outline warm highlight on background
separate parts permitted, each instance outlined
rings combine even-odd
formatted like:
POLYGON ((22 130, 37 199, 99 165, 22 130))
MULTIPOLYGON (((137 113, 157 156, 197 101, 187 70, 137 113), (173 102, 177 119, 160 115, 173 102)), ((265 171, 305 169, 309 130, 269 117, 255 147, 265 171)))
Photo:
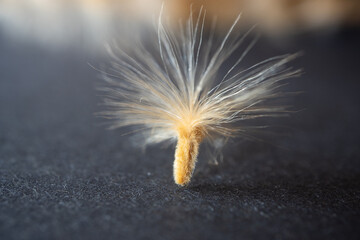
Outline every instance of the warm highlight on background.
POLYGON ((255 24, 265 33, 271 36, 286 35, 310 30, 315 31, 333 31, 342 26, 360 25, 360 0, 349 1, 339 0, 227 0, 220 1, 216 0, 96 0, 55 0, 51 1, 45 0, 2 0, 0 4, 0 26, 7 31, 16 39, 25 37, 51 45, 80 43, 92 49, 96 46, 101 46, 103 42, 113 38, 120 31, 127 31, 128 22, 150 24, 158 14, 163 1, 166 6, 164 16, 176 25, 179 18, 187 19, 191 4, 195 14, 203 5, 207 12, 207 22, 217 16, 219 30, 226 29, 241 11, 243 15, 239 25, 247 29, 255 24))

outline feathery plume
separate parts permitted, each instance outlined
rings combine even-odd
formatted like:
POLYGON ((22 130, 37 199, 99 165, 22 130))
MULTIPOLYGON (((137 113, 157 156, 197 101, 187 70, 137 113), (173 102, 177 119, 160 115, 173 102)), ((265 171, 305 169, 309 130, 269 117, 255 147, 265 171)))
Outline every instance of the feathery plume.
POLYGON ((204 24, 205 20, 205 12, 202 8, 197 17, 191 15, 185 24, 180 24, 180 30, 176 33, 164 26, 161 12, 157 25, 157 38, 148 37, 146 44, 142 42, 137 43, 128 53, 117 47, 108 47, 109 53, 113 60, 112 69, 115 74, 105 74, 104 79, 108 85, 101 89, 107 93, 104 102, 107 108, 101 115, 113 119, 112 128, 131 126, 135 127, 135 131, 144 134, 145 144, 153 144, 167 141, 172 142, 177 141, 173 170, 175 183, 182 186, 189 183, 196 164, 200 143, 206 140, 215 145, 217 139, 235 137, 245 131, 240 123, 244 120, 272 116, 280 116, 287 113, 285 106, 269 106, 265 104, 269 99, 277 98, 281 95, 280 88, 284 79, 299 75, 300 71, 286 67, 285 64, 296 57, 296 54, 279 56, 268 59, 242 71, 237 70, 240 63, 252 46, 254 41, 228 70, 220 77, 220 69, 226 61, 242 43, 251 30, 244 35, 233 37, 232 33, 241 16, 236 19, 222 40, 216 45, 214 38, 214 28, 205 36, 204 24))

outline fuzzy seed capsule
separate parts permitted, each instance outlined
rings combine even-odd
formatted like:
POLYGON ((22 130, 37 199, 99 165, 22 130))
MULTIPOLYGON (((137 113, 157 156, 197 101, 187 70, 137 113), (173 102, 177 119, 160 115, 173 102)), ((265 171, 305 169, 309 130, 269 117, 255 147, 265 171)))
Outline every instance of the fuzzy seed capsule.
POLYGON ((175 154, 175 158, 173 167, 174 169, 174 180, 176 184, 183 186, 189 183, 196 164, 199 146, 204 136, 204 131, 199 127, 194 127, 190 129, 184 128, 183 127, 178 129, 178 140, 176 149, 175 154))

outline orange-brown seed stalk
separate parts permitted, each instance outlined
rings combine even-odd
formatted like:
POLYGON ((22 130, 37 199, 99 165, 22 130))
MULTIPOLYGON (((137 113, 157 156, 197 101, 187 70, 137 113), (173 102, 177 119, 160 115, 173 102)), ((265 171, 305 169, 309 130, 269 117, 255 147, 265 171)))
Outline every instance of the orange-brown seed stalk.
POLYGON ((182 127, 178 128, 178 140, 176 149, 175 154, 175 158, 173 167, 174 169, 174 179, 176 184, 183 186, 189 183, 196 164, 199 146, 204 136, 204 130, 200 127, 196 126, 191 128, 186 128, 182 127))

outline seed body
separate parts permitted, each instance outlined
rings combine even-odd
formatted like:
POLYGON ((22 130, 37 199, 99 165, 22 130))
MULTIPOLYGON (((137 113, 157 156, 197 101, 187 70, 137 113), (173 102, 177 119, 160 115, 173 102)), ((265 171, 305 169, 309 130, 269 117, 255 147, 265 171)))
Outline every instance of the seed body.
POLYGON ((176 184, 183 186, 189 183, 196 164, 199 146, 204 136, 204 131, 199 127, 193 127, 189 129, 188 128, 180 127, 178 130, 178 140, 176 149, 175 154, 175 158, 173 168, 174 179, 176 184))

